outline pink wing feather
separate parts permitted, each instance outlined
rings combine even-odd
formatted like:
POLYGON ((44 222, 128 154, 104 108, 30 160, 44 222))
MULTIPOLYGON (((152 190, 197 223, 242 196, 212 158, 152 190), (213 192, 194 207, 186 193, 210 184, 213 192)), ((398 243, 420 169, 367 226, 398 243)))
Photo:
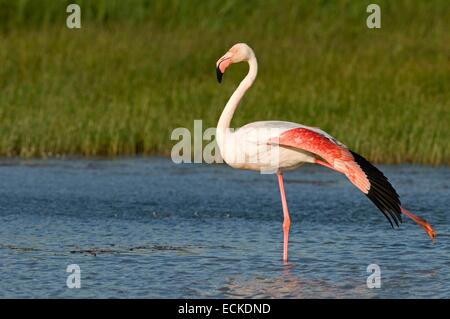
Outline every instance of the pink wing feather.
POLYGON ((383 173, 361 156, 353 152, 332 138, 310 129, 304 128, 294 128, 284 132, 278 137, 269 141, 280 145, 304 150, 311 153, 324 160, 324 162, 317 158, 316 163, 326 166, 346 175, 348 179, 372 201, 386 217, 393 227, 392 220, 398 226, 401 221, 401 204, 398 195, 383 173))
POLYGON ((319 156, 332 166, 332 168, 346 175, 353 184, 364 193, 367 194, 370 188, 370 183, 366 175, 359 165, 356 163, 352 154, 348 149, 327 137, 314 131, 304 128, 295 128, 282 133, 278 142, 280 145, 284 145, 302 149, 319 156))

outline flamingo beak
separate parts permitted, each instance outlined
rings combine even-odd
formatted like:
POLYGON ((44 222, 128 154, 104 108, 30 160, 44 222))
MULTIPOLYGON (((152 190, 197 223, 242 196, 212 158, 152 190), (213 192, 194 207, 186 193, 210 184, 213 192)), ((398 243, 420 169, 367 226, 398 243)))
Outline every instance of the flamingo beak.
POLYGON ((223 75, 227 67, 232 63, 231 59, 231 55, 232 54, 228 53, 221 58, 217 61, 216 66, 216 73, 218 82, 221 83, 223 75))
POLYGON ((218 83, 221 83, 223 75, 223 74, 220 69, 218 65, 216 68, 216 72, 218 83))

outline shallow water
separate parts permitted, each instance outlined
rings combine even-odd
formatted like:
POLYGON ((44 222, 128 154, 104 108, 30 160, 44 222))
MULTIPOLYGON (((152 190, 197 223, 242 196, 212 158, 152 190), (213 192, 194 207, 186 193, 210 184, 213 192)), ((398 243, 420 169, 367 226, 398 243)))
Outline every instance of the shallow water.
POLYGON ((235 170, 223 165, 173 164, 168 158, 93 160, 1 160, 0 165, 0 297, 66 297, 225 298, 233 297, 340 298, 450 298, 450 231, 448 209, 450 169, 418 166, 380 166, 399 192, 404 206, 428 220, 438 233, 437 242, 433 245, 421 228, 405 218, 400 230, 392 230, 384 217, 345 177, 321 167, 306 166, 285 175, 286 190, 292 221, 288 265, 282 264, 282 214, 277 183, 275 176, 235 170), (81 269, 81 289, 69 289, 66 285, 68 264, 78 264, 81 269), (378 264, 381 270, 381 288, 369 289, 366 285, 368 264, 378 264))

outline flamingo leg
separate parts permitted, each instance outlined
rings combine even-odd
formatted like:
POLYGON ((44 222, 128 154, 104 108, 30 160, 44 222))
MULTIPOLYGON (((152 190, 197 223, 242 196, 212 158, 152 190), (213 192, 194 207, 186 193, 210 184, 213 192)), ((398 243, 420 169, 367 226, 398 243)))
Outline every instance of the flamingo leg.
POLYGON ((277 173, 280 192, 283 210, 284 217, 283 226, 284 237, 283 254, 283 261, 287 263, 288 257, 288 244, 290 225, 290 220, 287 203, 284 188, 282 173, 280 172, 281 173, 277 173))

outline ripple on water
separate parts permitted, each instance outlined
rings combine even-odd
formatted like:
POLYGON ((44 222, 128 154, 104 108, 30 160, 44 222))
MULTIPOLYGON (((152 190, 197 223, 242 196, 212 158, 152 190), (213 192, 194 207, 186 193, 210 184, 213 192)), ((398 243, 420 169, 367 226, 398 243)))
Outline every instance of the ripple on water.
POLYGON ((0 297, 75 297, 232 298, 450 298, 449 217, 447 213, 450 169, 419 166, 385 166, 381 167, 397 189, 406 207, 429 221, 437 229, 438 241, 433 245, 420 228, 407 219, 399 230, 392 230, 382 215, 344 177, 321 168, 309 167, 286 173, 286 189, 292 220, 290 242, 290 263, 282 265, 282 215, 277 184, 275 176, 231 169, 224 165, 176 165, 164 158, 115 160, 20 161, 16 160, 0 161, 0 297), (79 264, 82 271, 82 289, 66 289, 66 266, 74 263, 79 264), (367 265, 374 263, 381 267, 381 289, 367 289, 367 265))

